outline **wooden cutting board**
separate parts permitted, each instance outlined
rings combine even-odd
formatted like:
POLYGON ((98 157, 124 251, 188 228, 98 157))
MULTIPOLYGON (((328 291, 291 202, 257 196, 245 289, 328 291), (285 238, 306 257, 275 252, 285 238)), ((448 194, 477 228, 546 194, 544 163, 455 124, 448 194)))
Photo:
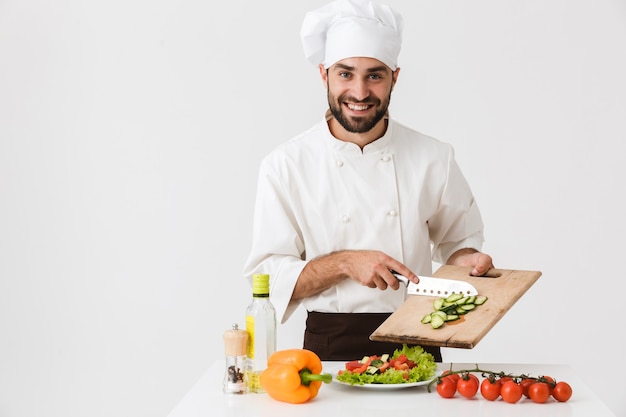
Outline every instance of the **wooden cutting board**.
POLYGON ((482 305, 462 316, 460 320, 445 323, 441 328, 434 329, 428 324, 420 323, 423 316, 434 311, 433 302, 438 297, 410 295, 404 303, 384 322, 370 336, 370 340, 419 345, 462 348, 472 349, 517 301, 538 279, 542 273, 538 271, 532 271, 497 269, 490 270, 487 277, 474 277, 469 275, 470 268, 444 265, 433 274, 434 277, 462 280, 470 283, 476 288, 479 294, 487 296, 488 300, 482 305))

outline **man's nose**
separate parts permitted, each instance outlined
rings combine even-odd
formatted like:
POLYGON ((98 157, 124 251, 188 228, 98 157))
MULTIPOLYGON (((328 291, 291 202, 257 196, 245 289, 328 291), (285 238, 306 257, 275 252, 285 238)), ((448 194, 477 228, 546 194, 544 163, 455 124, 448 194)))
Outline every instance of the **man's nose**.
POLYGON ((369 97, 369 87, 366 81, 364 80, 355 80, 355 81, 352 87, 352 95, 353 95, 355 99, 360 100, 358 101, 364 100, 369 97))

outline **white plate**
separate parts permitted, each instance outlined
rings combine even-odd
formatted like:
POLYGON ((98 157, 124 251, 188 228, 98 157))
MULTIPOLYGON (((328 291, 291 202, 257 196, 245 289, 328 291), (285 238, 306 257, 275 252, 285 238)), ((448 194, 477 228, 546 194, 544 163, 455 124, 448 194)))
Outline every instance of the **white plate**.
POLYGON ((428 385, 431 381, 441 374, 441 371, 437 370, 436 369, 435 374, 432 378, 428 380, 409 383, 391 384, 365 384, 361 385, 357 384, 352 385, 349 383, 337 380, 337 376, 335 372, 333 375, 333 382, 336 383, 347 386, 367 389, 380 390, 390 390, 406 388, 428 385))

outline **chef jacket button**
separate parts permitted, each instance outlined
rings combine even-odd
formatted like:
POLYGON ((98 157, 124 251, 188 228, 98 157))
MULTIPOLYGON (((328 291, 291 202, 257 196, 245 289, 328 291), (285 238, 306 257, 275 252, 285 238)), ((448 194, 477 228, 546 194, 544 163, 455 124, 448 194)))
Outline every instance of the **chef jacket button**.
POLYGON ((381 158, 382 161, 385 162, 389 162, 391 159, 392 158, 388 155, 383 155, 381 158))
POLYGON ((395 217, 397 214, 398 213, 394 210, 391 210, 386 214, 391 217, 395 217))
POLYGON ((338 167, 342 167, 344 164, 344 162, 340 160, 338 160, 337 162, 336 160, 336 164, 338 167))
POLYGON ((348 223, 350 221, 350 217, 348 215, 344 215, 342 218, 343 223, 348 223))

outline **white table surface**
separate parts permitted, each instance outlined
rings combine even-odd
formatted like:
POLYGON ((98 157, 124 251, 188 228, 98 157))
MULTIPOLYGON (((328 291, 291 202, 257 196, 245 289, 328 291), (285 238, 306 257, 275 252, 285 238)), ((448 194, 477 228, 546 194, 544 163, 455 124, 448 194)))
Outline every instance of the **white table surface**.
MULTIPOLYGON (((571 367, 564 365, 502 364, 478 364, 480 369, 515 374, 525 374, 533 376, 550 375, 558 381, 566 381, 572 386, 573 396, 568 402, 560 403, 551 398, 545 404, 538 404, 524 398, 515 404, 509 404, 500 399, 488 402, 478 394, 474 399, 465 399, 458 394, 450 399, 444 399, 437 394, 433 385, 430 393, 425 386, 421 386, 392 390, 378 390, 347 386, 335 382, 323 384, 316 398, 304 404, 290 404, 274 400, 266 394, 224 394, 222 388, 224 373, 224 361, 216 361, 204 374, 171 412, 168 417, 222 416, 227 417, 294 417, 312 417, 346 415, 358 416, 379 415, 396 415, 400 412, 413 411, 413 415, 434 416, 459 415, 489 417, 548 417, 616 417, 609 409, 576 374, 571 367)), ((333 373, 342 368, 345 362, 323 362, 324 372, 333 373)), ((452 369, 473 369, 477 364, 455 364, 452 369)), ((448 369, 450 364, 438 364, 440 369, 448 369)))

